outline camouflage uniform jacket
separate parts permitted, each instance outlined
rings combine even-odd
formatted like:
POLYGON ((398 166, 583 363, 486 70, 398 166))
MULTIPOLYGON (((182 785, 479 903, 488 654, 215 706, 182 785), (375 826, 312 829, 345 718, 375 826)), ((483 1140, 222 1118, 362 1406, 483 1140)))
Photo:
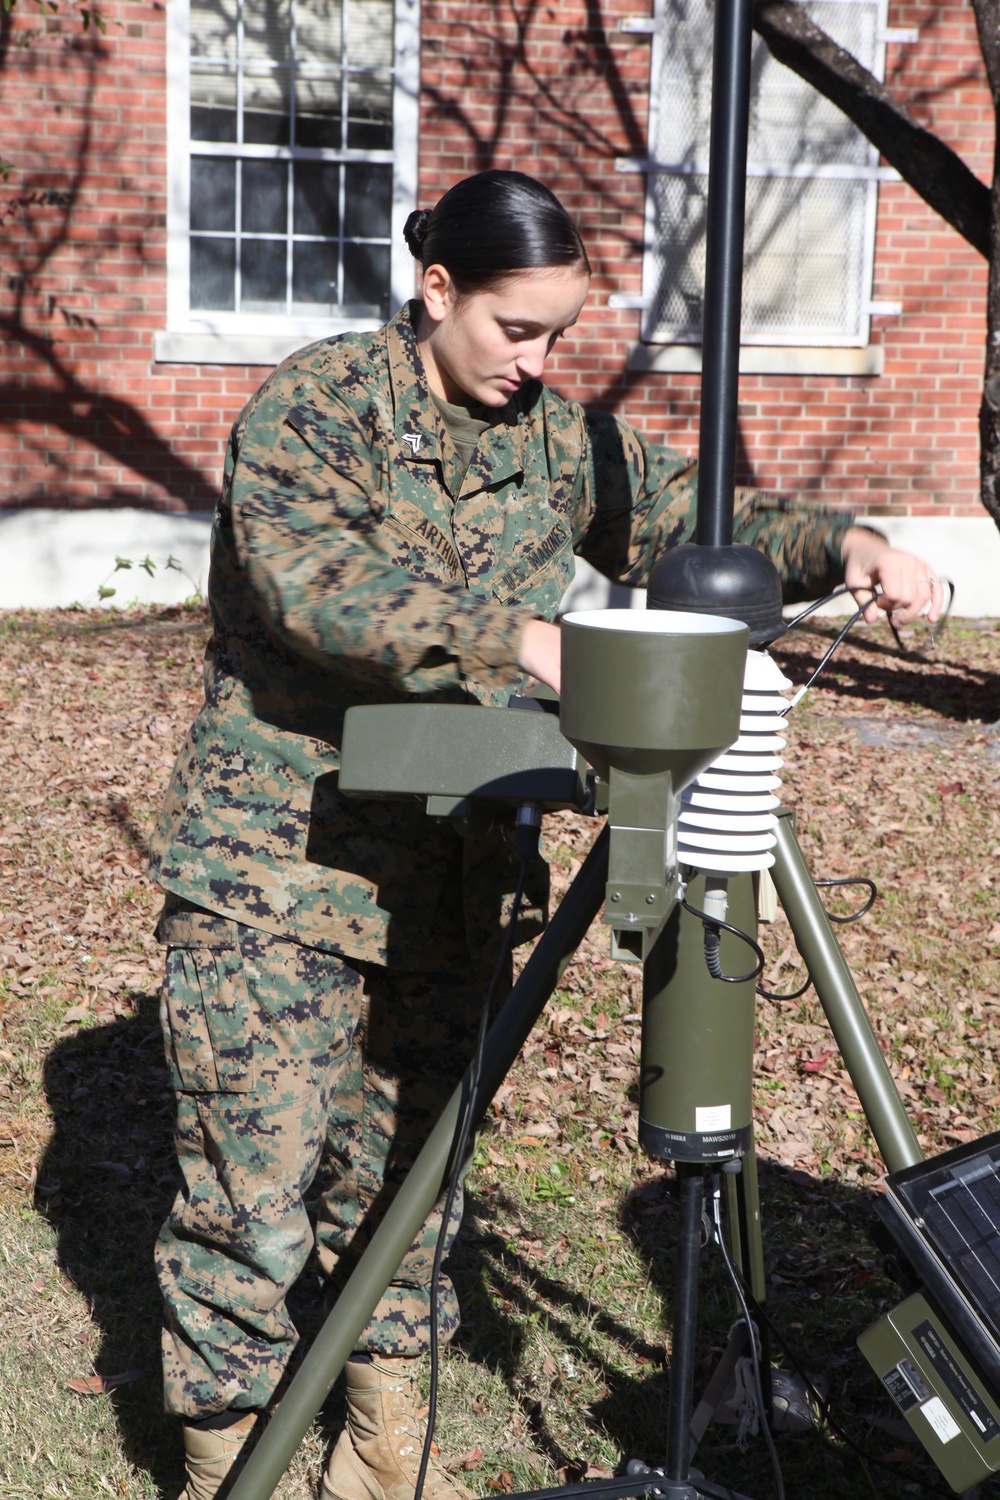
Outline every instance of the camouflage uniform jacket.
MULTIPOLYGON (((337 793, 338 750, 345 710, 354 703, 425 701, 503 705, 525 682, 516 660, 520 632, 529 618, 553 619, 579 554, 610 579, 641 586, 660 550, 692 537, 697 486, 694 462, 644 439, 621 420, 566 402, 537 382, 527 383, 481 440, 465 474, 428 387, 413 329, 413 303, 379 331, 318 342, 279 365, 234 424, 213 532, 209 596, 213 623, 205 664, 205 702, 179 754, 153 840, 151 873, 169 892, 246 923, 332 952, 402 968, 455 970, 486 948, 514 876, 502 835, 467 841, 414 805, 345 799, 337 793)), ((841 540, 851 516, 745 491, 740 495, 735 535, 771 554, 796 597, 813 597, 841 576, 841 540)))

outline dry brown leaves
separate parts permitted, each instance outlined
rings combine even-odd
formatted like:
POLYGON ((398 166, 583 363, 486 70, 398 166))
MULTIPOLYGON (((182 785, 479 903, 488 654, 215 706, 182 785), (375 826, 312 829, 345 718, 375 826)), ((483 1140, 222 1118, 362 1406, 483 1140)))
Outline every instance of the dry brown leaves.
POLYGON ((141 1379, 146 1372, 142 1370, 130 1370, 120 1374, 108 1376, 98 1374, 70 1379, 65 1382, 66 1386, 83 1396, 99 1396, 108 1394, 121 1386, 141 1379))
MULTIPOLYGON (((873 911, 855 925, 838 928, 838 936, 923 1147, 940 1151, 1000 1124, 996 1047, 1000 1010, 1000 937, 996 857, 1000 849, 1000 746, 994 727, 1000 715, 1000 628, 992 624, 946 631, 931 658, 900 651, 883 625, 848 639, 831 664, 835 668, 791 715, 782 800, 797 809, 800 839, 815 878, 869 875, 881 892, 873 911)), ((825 1164, 850 1177, 860 1168, 880 1170, 848 1078, 811 992, 800 1003, 762 1007, 758 1077, 789 1080, 771 1110, 760 1100, 761 1135, 777 1159, 812 1170, 825 1164), (808 1137, 813 1149, 796 1155, 797 1145, 808 1137)), ((791 679, 801 683, 834 634, 828 628, 791 638, 775 651, 791 679)), ((905 648, 927 643, 925 626, 904 632, 905 648)), ((848 911, 864 897, 856 892, 842 903, 830 897, 830 909, 848 911)), ((769 946, 771 952, 791 935, 778 923, 769 946)), ((782 990, 797 987, 772 972, 782 990)))
POLYGON ((145 878, 146 845, 176 749, 200 700, 199 666, 206 634, 205 617, 170 609, 153 614, 94 615, 75 612, 0 617, 0 807, 0 1132, 0 1139, 15 1143, 0 1155, 0 1179, 20 1193, 33 1184, 36 1161, 48 1135, 48 1123, 38 1088, 47 1043, 79 1024, 131 1014, 135 994, 155 989, 160 959, 152 936, 157 898, 145 878))
MULTIPOLYGON (((922 1140, 936 1150, 1000 1124, 1000 1084, 996 1064, 999 919, 996 885, 1000 834, 1000 764, 991 725, 1000 715, 1000 631, 991 627, 947 633, 934 662, 902 657, 884 628, 870 631, 841 649, 834 674, 812 692, 791 718, 783 800, 798 809, 801 841, 815 876, 871 875, 883 894, 874 912, 841 931, 843 946, 922 1140)), ((158 898, 144 877, 146 842, 177 746, 199 702, 205 616, 169 610, 108 616, 68 612, 0 620, 0 803, 0 1179, 15 1196, 28 1192, 50 1127, 38 1082, 47 1046, 71 1029, 131 1013, 137 995, 156 989, 160 961, 152 933, 158 898)), ((625 1155, 633 1152, 641 972, 608 959, 606 930, 596 924, 561 981, 559 998, 530 1040, 518 1076, 500 1089, 488 1149, 500 1161, 518 1165, 539 1142, 559 1148, 566 1118, 625 1155)), ((867 1128, 823 1016, 809 993, 802 1001, 763 1002, 759 1019, 757 1108, 762 1150, 786 1165, 858 1176, 878 1170, 867 1128)), ((556 895, 564 892, 595 832, 593 821, 568 814, 546 821, 556 895)), ((800 982, 791 935, 782 920, 764 932, 769 986, 785 991, 800 982)), ((800 683, 832 634, 827 627, 779 648, 788 675, 800 683)))

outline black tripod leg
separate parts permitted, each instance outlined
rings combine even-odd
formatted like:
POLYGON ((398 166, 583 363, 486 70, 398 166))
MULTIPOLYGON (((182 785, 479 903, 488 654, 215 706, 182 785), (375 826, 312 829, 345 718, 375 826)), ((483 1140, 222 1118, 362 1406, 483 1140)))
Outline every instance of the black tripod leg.
POLYGON ((677 1272, 674 1299, 673 1335, 671 1344, 667 1450, 665 1472, 667 1479, 680 1482, 687 1480, 690 1466, 691 1446, 690 1426, 693 1402, 697 1328, 699 1272, 703 1235, 706 1170, 704 1166, 678 1162, 677 1169, 680 1191, 680 1215, 677 1272))

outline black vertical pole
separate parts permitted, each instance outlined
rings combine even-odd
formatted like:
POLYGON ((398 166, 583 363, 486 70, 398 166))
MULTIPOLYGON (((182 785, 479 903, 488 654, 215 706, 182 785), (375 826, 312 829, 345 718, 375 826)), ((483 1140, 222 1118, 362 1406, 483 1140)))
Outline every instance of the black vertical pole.
POLYGON ((746 184, 747 140, 749 124, 753 0, 715 0, 715 14, 700 419, 698 503, 693 541, 664 551, 652 567, 647 588, 648 607, 690 611, 734 617, 749 625, 751 648, 766 645, 784 634, 781 579, 772 560, 749 545, 734 542, 734 493, 746 184))
POLYGON ((708 192, 699 465, 700 473, 696 539, 700 545, 718 547, 732 544, 740 334, 753 0, 716 0, 715 14, 709 187, 708 192))

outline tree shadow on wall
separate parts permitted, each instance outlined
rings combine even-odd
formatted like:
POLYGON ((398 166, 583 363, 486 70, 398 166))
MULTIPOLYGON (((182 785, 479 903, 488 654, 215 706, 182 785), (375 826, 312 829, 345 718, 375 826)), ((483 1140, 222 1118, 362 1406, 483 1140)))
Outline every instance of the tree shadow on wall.
MULTIPOLYGON (((16 162, 4 164, 17 175, 0 202, 0 233, 5 249, 0 301, 0 336, 21 359, 20 372, 0 381, 0 422, 20 425, 53 476, 71 480, 72 453, 32 432, 53 429, 77 443, 89 444, 138 477, 194 509, 211 509, 217 493, 196 465, 172 448, 134 402, 81 380, 62 351, 67 339, 93 344, 88 356, 98 358, 100 329, 106 325, 78 308, 76 289, 60 290, 59 257, 73 244, 75 214, 90 203, 87 197, 98 151, 96 103, 100 69, 110 47, 95 24, 84 29, 74 16, 49 15, 41 25, 17 26, 12 7, 0 7, 0 100, 5 75, 17 73, 18 81, 56 69, 64 78, 65 102, 57 98, 46 105, 74 125, 62 164, 47 160, 36 170, 16 171, 16 162)), ((98 249, 103 257, 131 239, 107 216, 101 225, 98 249)), ((103 504, 135 504, 134 487, 107 485, 103 504)), ((163 222, 157 204, 148 203, 139 236, 155 232, 163 222)), ((141 238, 136 253, 146 260, 145 241, 141 238)), ((101 275, 100 264, 94 263, 89 274, 101 275)))

